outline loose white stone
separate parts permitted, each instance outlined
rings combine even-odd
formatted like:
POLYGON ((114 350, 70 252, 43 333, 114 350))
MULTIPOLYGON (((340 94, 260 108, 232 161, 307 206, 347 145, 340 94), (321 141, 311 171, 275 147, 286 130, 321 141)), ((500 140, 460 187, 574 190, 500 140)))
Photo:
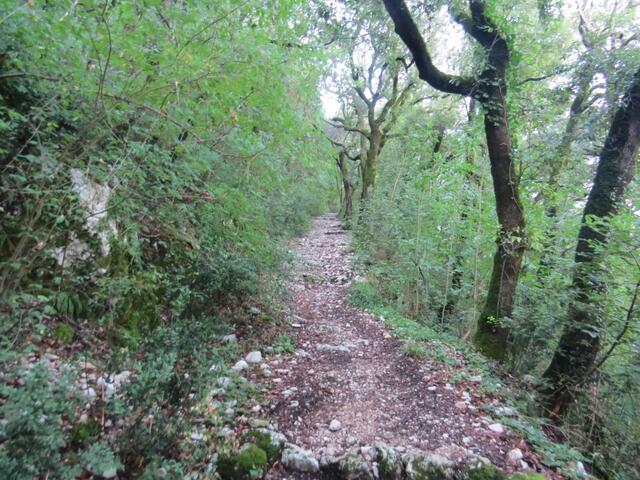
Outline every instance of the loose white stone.
POLYGON ((348 352, 350 351, 349 346, 345 345, 336 345, 324 344, 320 343, 322 344, 316 344, 316 346, 315 346, 317 350, 332 351, 348 352))
POLYGON ((251 363, 258 363, 262 362, 263 358, 261 352, 259 351, 251 351, 245 358, 246 362, 251 363))
POLYGON ((111 468, 106 470, 102 473, 102 477, 107 478, 105 479, 113 478, 116 476, 117 472, 116 468, 111 468))
POLYGON ((282 390, 282 395, 286 398, 288 398, 294 395, 295 391, 294 393, 293 389, 287 389, 283 391, 282 390))
POLYGON ((233 371, 235 372, 239 372, 248 368, 249 367, 248 363, 244 360, 239 360, 232 368, 233 371))
POLYGON ((131 376, 131 372, 126 370, 125 370, 113 376, 113 383, 117 386, 119 386, 127 382, 131 376))
POLYGON ((468 406, 466 402, 463 401, 459 401, 454 403, 454 405, 457 410, 463 411, 467 410, 468 406))
POLYGON ((334 432, 340 430, 342 426, 341 422, 339 420, 335 419, 331 421, 329 425, 329 430, 334 432))
POLYGON ((205 439, 203 434, 194 432, 195 433, 191 433, 190 438, 193 442, 199 442, 205 439))
POLYGON ((508 407, 499 407, 495 409, 496 414, 504 416, 509 417, 515 416, 515 412, 512 408, 508 407))
POLYGON ((310 451, 301 448, 295 445, 290 445, 283 451, 281 461, 285 467, 294 470, 306 472, 317 472, 319 469, 319 462, 310 451))
POLYGON ((494 423, 489 425, 488 428, 492 431, 499 434, 504 433, 504 429, 503 425, 498 423, 494 423))
POLYGON ((510 464, 518 464, 523 457, 523 452, 518 448, 514 448, 507 453, 507 459, 510 464))
POLYGON ((112 383, 107 383, 104 388, 104 397, 106 398, 110 398, 116 394, 116 388, 114 384, 112 383))
POLYGON ((229 334, 231 335, 226 335, 222 337, 222 341, 226 343, 233 343, 237 342, 237 338, 235 334, 229 334))
POLYGON ((94 389, 95 388, 90 387, 83 389, 83 394, 87 397, 91 398, 95 398, 96 397, 96 393, 94 389))

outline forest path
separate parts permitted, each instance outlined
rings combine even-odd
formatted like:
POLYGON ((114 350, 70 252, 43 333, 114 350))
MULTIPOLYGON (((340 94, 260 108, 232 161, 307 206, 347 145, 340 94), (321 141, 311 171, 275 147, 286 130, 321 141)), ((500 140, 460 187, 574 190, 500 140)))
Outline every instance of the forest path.
MULTIPOLYGON (((538 464, 536 456, 529 451, 522 440, 507 432, 502 432, 480 407, 482 403, 495 401, 482 392, 473 381, 452 381, 452 375, 460 368, 447 366, 434 358, 418 359, 405 354, 402 342, 387 331, 383 320, 349 304, 347 291, 353 275, 350 238, 335 215, 324 215, 313 219, 313 227, 307 236, 297 241, 296 250, 299 257, 295 278, 291 285, 291 299, 287 313, 297 337, 297 348, 293 355, 276 357, 269 362, 273 376, 267 380, 266 405, 267 414, 289 441, 313 451, 318 457, 340 454, 353 447, 383 442, 403 450, 414 447, 424 450, 443 449, 454 457, 457 445, 488 458, 496 465, 510 471, 523 469, 521 462, 509 465, 506 453, 519 447, 529 465, 538 464)), ((454 363, 462 364, 463 358, 452 349, 454 363)))

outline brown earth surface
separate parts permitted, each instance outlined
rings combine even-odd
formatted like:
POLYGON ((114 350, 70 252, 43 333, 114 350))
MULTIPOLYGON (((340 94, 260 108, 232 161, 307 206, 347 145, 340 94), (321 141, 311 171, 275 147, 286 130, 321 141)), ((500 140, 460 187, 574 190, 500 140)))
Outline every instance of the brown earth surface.
MULTIPOLYGON (((384 320, 349 304, 347 290, 354 276, 349 235, 334 215, 325 215, 314 219, 311 231, 294 246, 299 259, 294 280, 290 283, 291 299, 285 313, 291 322, 290 332, 296 336, 296 351, 291 355, 276 355, 267 362, 272 375, 265 379, 266 395, 262 409, 279 431, 285 434, 291 442, 313 451, 317 456, 338 455, 352 448, 382 442, 403 449, 442 450, 455 453, 455 447, 463 447, 490 460, 493 464, 509 472, 526 470, 544 472, 547 477, 554 478, 553 474, 541 466, 539 456, 530 449, 524 440, 504 427, 504 432, 497 432, 488 427, 500 422, 489 417, 483 405, 499 406, 499 400, 482 391, 476 378, 455 382, 452 377, 464 371, 464 357, 453 349, 448 352, 456 366, 451 367, 434 358, 417 358, 407 355, 403 343, 385 327, 384 320), (508 452, 518 447, 524 455, 522 461, 508 462, 508 452), (334 432, 328 427, 333 420, 340 421, 341 427, 334 432)), ((276 468, 270 478, 304 478, 276 468)))

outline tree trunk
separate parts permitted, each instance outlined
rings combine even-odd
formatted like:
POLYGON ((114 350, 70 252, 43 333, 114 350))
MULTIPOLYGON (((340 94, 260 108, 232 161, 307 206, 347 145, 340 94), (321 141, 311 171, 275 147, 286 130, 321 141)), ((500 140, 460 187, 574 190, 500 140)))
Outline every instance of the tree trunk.
POLYGON ((507 349, 508 328, 502 324, 503 319, 511 317, 513 308, 520 268, 525 249, 524 236, 525 223, 523 210, 518 193, 517 179, 514 168, 505 105, 504 91, 494 93, 491 109, 486 108, 484 122, 496 203, 496 211, 500 227, 497 237, 497 247, 494 257, 493 268, 485 305, 479 318, 474 342, 478 349, 485 355, 498 360, 504 360, 507 349))
POLYGON ((638 70, 631 85, 614 117, 601 154, 595 178, 584 211, 576 249, 573 282, 575 297, 569 309, 568 321, 565 326, 551 363, 544 374, 545 385, 541 389, 543 404, 551 416, 561 420, 566 413, 572 399, 572 391, 590 376, 600 349, 600 331, 602 327, 602 316, 600 306, 597 302, 597 294, 604 290, 605 286, 598 268, 598 252, 608 243, 608 226, 607 219, 616 213, 621 203, 626 188, 634 175, 638 148, 640 144, 640 70, 638 70), (594 226, 592 219, 601 221, 599 225, 594 226))
POLYGON ((344 202, 345 202, 343 215, 348 225, 352 219, 353 211, 353 189, 350 183, 346 182, 345 189, 345 197, 344 202))
POLYGON ((342 217, 348 222, 352 219, 353 205, 353 193, 354 187, 349 179, 348 158, 346 151, 340 150, 337 161, 341 177, 343 188, 343 195, 341 209, 342 217))
POLYGON ((502 318, 511 316, 524 248, 524 215, 517 191, 517 180, 514 170, 506 109, 506 70, 510 60, 507 40, 500 34, 498 28, 487 15, 485 2, 481 0, 469 0, 470 17, 453 15, 456 20, 485 50, 487 64, 479 78, 450 75, 439 70, 434 64, 420 32, 403 0, 383 0, 386 8, 394 23, 396 31, 411 52, 421 78, 437 89, 449 93, 472 97, 482 103, 485 110, 485 129, 496 202, 496 209, 500 227, 497 238, 497 246, 489 290, 482 314, 478 320, 475 344, 485 355, 500 360, 504 359, 506 352, 508 329, 500 323, 502 318))
POLYGON ((369 140, 364 162, 362 162, 362 181, 361 202, 361 206, 365 206, 366 202, 370 199, 375 187, 375 183, 379 153, 381 149, 382 137, 382 132, 378 129, 372 129, 369 140))

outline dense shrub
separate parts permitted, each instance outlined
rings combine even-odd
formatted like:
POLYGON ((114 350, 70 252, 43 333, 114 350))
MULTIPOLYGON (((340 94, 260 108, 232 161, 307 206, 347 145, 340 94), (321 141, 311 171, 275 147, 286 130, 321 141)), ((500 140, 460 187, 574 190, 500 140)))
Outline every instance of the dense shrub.
MULTIPOLYGON (((302 231, 310 214, 323 210, 331 183, 331 164, 323 154, 328 145, 314 126, 313 98, 319 63, 278 45, 282 30, 265 21, 270 11, 238 12, 226 5, 135 7, 130 3, 105 6, 98 2, 40 7, 6 1, 2 5, 2 38, 0 91, 3 233, 0 248, 2 298, 39 293, 58 313, 72 317, 92 317, 134 332, 175 316, 211 311, 229 298, 258 293, 260 278, 277 271, 282 259, 280 239, 302 231), (206 21, 225 16, 226 22, 208 31, 206 21), (192 38, 181 45, 171 39, 192 38)), ((293 13, 283 4, 278 10, 282 23, 293 13)))
MULTIPOLYGON (((305 230, 309 217, 325 210, 334 186, 327 140, 316 127, 320 112, 316 89, 323 62, 317 50, 289 48, 290 37, 304 38, 308 25, 295 2, 278 2, 258 7, 246 2, 20 2, 0 0, 0 329, 3 351, 20 353, 2 364, 7 373, 0 381, 0 476, 11 478, 72 478, 84 472, 99 475, 124 468, 130 476, 181 478, 193 470, 211 470, 215 463, 207 449, 185 442, 201 401, 222 371, 209 371, 213 363, 223 364, 236 347, 220 345, 219 334, 225 328, 218 312, 233 311, 251 296, 267 295, 277 288, 287 256, 284 240, 305 230), (137 373, 123 396, 104 403, 102 414, 120 427, 108 432, 77 420, 77 374, 53 379, 45 368, 15 370, 30 348, 45 348, 52 340, 77 351, 80 340, 85 355, 97 355, 106 367, 134 369, 137 373), (151 428, 145 419, 157 418, 151 428)), ((209 419, 216 428, 224 418, 209 419)))

